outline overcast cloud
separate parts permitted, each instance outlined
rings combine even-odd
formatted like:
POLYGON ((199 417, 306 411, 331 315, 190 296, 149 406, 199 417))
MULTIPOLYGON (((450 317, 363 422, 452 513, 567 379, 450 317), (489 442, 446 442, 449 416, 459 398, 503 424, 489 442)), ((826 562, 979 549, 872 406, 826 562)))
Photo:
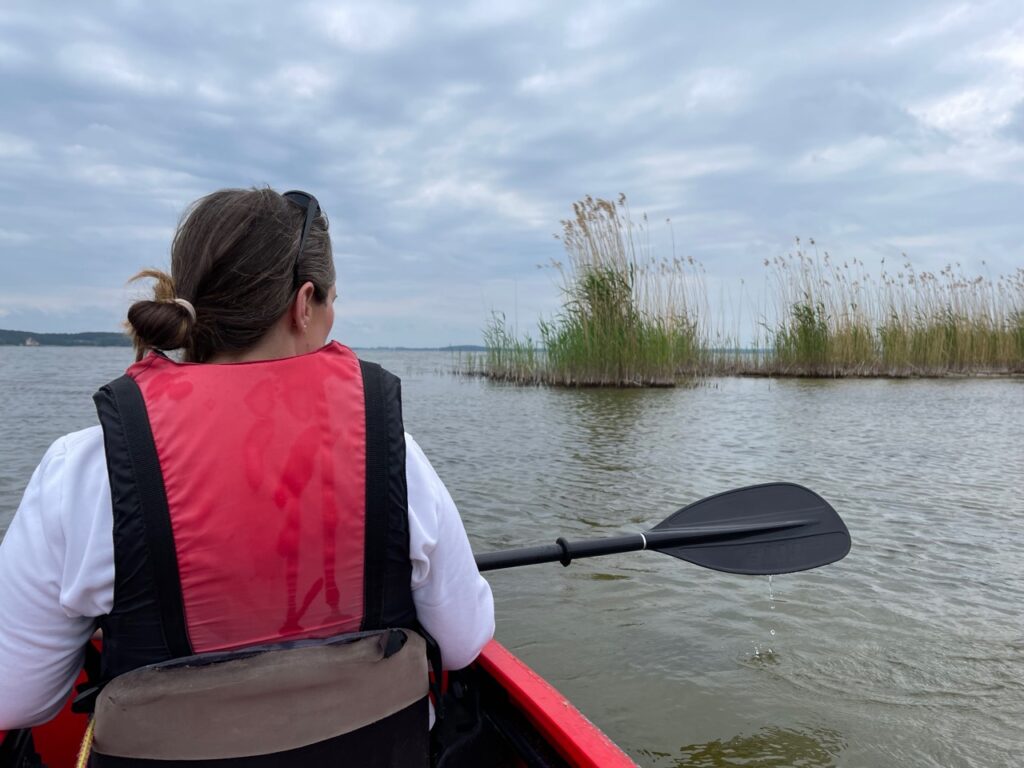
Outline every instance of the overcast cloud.
POLYGON ((562 255, 552 235, 579 197, 628 195, 632 210, 672 220, 677 249, 705 263, 713 295, 764 280, 763 260, 790 251, 793 235, 812 236, 836 255, 862 258, 870 265, 905 251, 921 269, 959 261, 967 271, 998 276, 1024 265, 1024 11, 1019 0, 965 4, 936 2, 786 3, 610 2, 331 3, 177 2, 48 3, 7 1, 0 16, 0 327, 45 331, 116 330, 127 308, 126 278, 145 265, 166 266, 171 233, 183 208, 195 198, 222 186, 303 188, 317 195, 331 220, 341 291, 334 336, 353 345, 435 345, 476 342, 491 308, 518 315, 521 329, 558 308, 554 274, 536 267, 562 255))

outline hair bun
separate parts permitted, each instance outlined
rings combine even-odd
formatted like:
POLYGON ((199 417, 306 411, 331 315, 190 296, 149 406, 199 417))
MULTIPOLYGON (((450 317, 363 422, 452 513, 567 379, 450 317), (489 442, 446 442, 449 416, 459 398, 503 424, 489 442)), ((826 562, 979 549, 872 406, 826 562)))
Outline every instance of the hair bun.
POLYGON ((154 299, 136 301, 128 310, 128 325, 139 358, 149 349, 174 350, 185 346, 195 322, 195 311, 190 302, 176 297, 172 278, 160 270, 144 270, 132 278, 132 281, 144 278, 154 278, 154 299))

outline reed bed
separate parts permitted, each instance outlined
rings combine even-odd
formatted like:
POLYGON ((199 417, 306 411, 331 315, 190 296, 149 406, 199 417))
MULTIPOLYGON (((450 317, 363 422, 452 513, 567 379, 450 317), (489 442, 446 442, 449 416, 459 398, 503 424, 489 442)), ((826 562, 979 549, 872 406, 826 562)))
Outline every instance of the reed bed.
POLYGON ((898 377, 1024 373, 1024 269, 994 278, 965 275, 957 263, 934 273, 916 270, 905 257, 895 269, 883 262, 876 277, 860 259, 839 260, 820 250, 812 238, 789 254, 765 261, 768 299, 765 307, 752 311, 758 318, 754 345, 740 346, 738 330, 723 334, 724 323, 710 321, 704 268, 692 258, 668 257, 654 256, 647 216, 632 220, 624 195, 613 201, 588 197, 574 204, 572 218, 561 222, 566 261, 551 263, 559 277, 563 309, 552 319, 538 321, 539 340, 511 332, 503 314, 494 313, 484 331, 486 352, 461 370, 509 382, 574 386, 670 386, 707 375, 757 375, 819 377, 898 377))
POLYGON ((965 276, 957 265, 948 266, 937 273, 916 270, 906 260, 892 273, 882 261, 880 276, 871 275, 861 260, 839 261, 815 250, 799 249, 793 254, 765 263, 773 275, 775 319, 767 328, 771 346, 752 372, 806 376, 937 376, 953 374, 999 374, 1024 372, 1024 270, 995 279, 965 276))
POLYGON ((656 258, 651 251, 647 215, 638 222, 632 221, 624 195, 615 202, 587 197, 573 205, 573 218, 562 221, 561 241, 566 251, 566 261, 551 264, 558 271, 563 308, 555 318, 539 321, 539 346, 528 336, 521 339, 510 333, 504 315, 495 312, 484 331, 485 353, 484 374, 492 378, 525 383, 542 383, 569 386, 674 386, 682 377, 699 372, 707 345, 700 318, 707 315, 700 267, 693 259, 656 258))
POLYGON ((495 312, 483 334, 486 351, 481 362, 482 367, 478 369, 474 359, 471 372, 482 374, 491 378, 520 383, 539 383, 538 374, 543 353, 528 334, 519 339, 509 328, 504 314, 495 312))

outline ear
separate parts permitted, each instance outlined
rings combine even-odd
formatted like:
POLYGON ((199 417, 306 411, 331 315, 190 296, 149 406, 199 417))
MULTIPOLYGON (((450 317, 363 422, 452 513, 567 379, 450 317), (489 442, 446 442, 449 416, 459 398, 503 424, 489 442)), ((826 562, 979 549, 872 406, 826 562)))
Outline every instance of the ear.
POLYGON ((312 303, 314 299, 315 289, 312 282, 306 281, 299 289, 293 302, 291 310, 291 319, 292 331, 301 335, 308 327, 312 314, 312 303))

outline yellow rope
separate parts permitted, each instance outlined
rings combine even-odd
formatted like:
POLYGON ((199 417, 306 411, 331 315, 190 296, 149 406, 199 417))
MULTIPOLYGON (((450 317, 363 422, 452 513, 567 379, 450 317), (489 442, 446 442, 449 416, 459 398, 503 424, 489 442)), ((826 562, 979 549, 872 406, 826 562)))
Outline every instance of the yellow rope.
POLYGON ((94 720, 90 718, 89 723, 83 738, 75 765, 75 768, 86 768, 89 760, 93 740, 94 724, 94 720))

